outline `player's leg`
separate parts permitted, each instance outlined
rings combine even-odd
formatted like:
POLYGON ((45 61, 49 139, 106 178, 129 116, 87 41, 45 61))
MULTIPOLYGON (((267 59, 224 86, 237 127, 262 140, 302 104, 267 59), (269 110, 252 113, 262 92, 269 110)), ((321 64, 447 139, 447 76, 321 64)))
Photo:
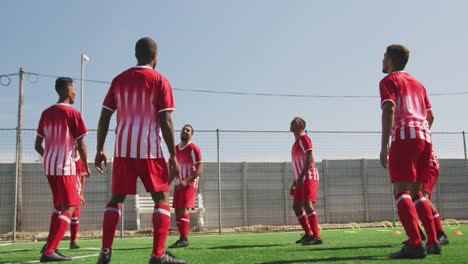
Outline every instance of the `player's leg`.
POLYGON ((413 186, 411 191, 411 195, 420 220, 421 220, 427 235, 427 240, 426 244, 427 250, 429 254, 441 254, 440 246, 438 243, 437 235, 434 222, 434 218, 432 212, 429 201, 425 198, 421 191, 422 190, 423 182, 429 181, 430 177, 429 167, 430 163, 430 157, 432 150, 432 145, 423 141, 424 145, 423 152, 422 152, 417 164, 417 181, 413 186))
POLYGON ((112 246, 118 224, 120 220, 121 210, 121 205, 125 200, 127 194, 136 194, 136 186, 137 176, 134 161, 133 159, 125 158, 114 158, 112 170, 112 195, 104 210, 102 244, 101 251, 98 257, 98 264, 103 263, 109 263, 112 255, 112 246))
POLYGON ((50 241, 51 241, 55 234, 55 232, 57 220, 61 212, 60 208, 58 205, 57 198, 54 190, 56 189, 55 184, 54 178, 51 178, 51 176, 47 176, 48 182, 52 193, 53 199, 53 211, 51 217, 49 229, 47 241, 43 246, 40 252, 42 254, 45 250, 46 249, 49 242, 50 241))
POLYGON ((429 203, 431 208, 433 217, 434 219, 434 223, 438 240, 440 245, 445 245, 449 243, 448 237, 447 236, 444 231, 440 215, 435 205, 432 203, 431 198, 431 194, 427 192, 427 191, 423 189, 422 194, 423 192, 424 196, 429 203))
MULTIPOLYGON (((189 218, 188 211, 185 207, 181 207, 180 203, 179 203, 175 205, 176 223, 178 228, 179 234, 179 238, 175 243, 168 247, 171 248, 175 248, 184 247, 188 246, 188 238, 187 240, 188 234, 189 218)), ((173 203, 176 203, 176 196, 174 196, 173 201, 173 203)))
POLYGON ((321 244, 322 242, 320 238, 320 234, 318 222, 318 218, 317 213, 313 205, 315 204, 318 191, 319 181, 311 181, 304 182, 303 191, 303 207, 305 210, 308 220, 310 226, 314 237, 314 244, 321 244))
POLYGON ((61 209, 61 213, 56 222, 54 236, 48 241, 47 246, 44 252, 41 257, 41 262, 55 261, 62 260, 66 260, 70 258, 60 255, 56 250, 66 231, 71 220, 71 216, 75 209, 77 199, 76 182, 76 177, 70 176, 56 176, 55 183, 56 188, 55 193, 56 191, 57 203, 61 209))
POLYGON ((296 217, 298 221, 305 233, 300 239, 295 242, 297 243, 302 243, 306 238, 311 237, 313 235, 306 215, 304 209, 303 211, 302 198, 302 187, 300 188, 295 188, 293 196, 293 203, 292 207, 295 213, 296 217))
POLYGON ((80 206, 81 201, 82 200, 79 200, 71 219, 70 226, 70 249, 79 249, 80 247, 76 244, 79 227, 79 221, 81 205, 80 206))
POLYGON ((168 170, 164 159, 156 159, 152 160, 141 160, 141 163, 139 167, 139 173, 146 190, 151 193, 155 205, 152 217, 153 229, 153 251, 150 259, 150 263, 187 263, 183 260, 178 260, 173 255, 165 253, 165 247, 170 225, 169 189, 168 174, 168 170))
POLYGON ((390 255, 393 258, 424 258, 426 255, 418 229, 417 213, 410 194, 413 185, 417 178, 416 164, 422 151, 422 143, 418 140, 404 140, 402 141, 396 141, 392 143, 389 153, 389 171, 392 183, 395 201, 399 218, 403 226, 408 237, 408 241, 401 250, 390 255))

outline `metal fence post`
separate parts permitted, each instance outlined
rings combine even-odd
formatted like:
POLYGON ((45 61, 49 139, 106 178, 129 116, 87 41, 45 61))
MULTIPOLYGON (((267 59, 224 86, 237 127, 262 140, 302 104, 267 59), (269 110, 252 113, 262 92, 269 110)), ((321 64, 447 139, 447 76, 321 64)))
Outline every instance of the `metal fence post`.
POLYGON ((289 213, 288 215, 289 207, 290 185, 288 183, 288 169, 289 165, 287 162, 283 162, 283 167, 282 165, 283 171, 283 191, 284 211, 285 225, 289 225, 289 213))
POLYGON ((15 183, 14 197, 13 230, 13 240, 15 243, 17 234, 16 233, 17 229, 21 229, 22 221, 22 163, 22 140, 23 118, 24 91, 24 73, 23 68, 19 68, 19 85, 18 108, 18 112, 16 134, 16 160, 15 183))
POLYGON ((329 223, 330 218, 329 213, 327 206, 327 174, 326 176, 327 172, 328 164, 326 159, 322 160, 322 177, 320 177, 322 182, 323 182, 322 187, 323 185, 322 189, 324 194, 323 199, 323 204, 325 219, 325 223, 329 223))
POLYGON ((466 161, 468 159, 467 156, 467 148, 466 144, 465 131, 462 131, 463 142, 464 150, 464 157, 466 161))
POLYGON ((363 192, 363 197, 365 216, 365 222, 369 222, 369 218, 368 201, 368 186, 367 167, 367 163, 366 159, 361 159, 361 176, 363 192))
POLYGON ((220 141, 219 137, 220 131, 219 129, 216 130, 217 136, 217 155, 218 183, 218 205, 219 203, 218 210, 218 218, 219 234, 223 233, 222 232, 222 199, 221 194, 222 196, 221 185, 221 174, 220 155, 220 141))
POLYGON ((241 167, 242 186, 242 190, 243 212, 243 224, 244 226, 248 226, 248 191, 247 172, 247 164, 246 162, 242 162, 241 167))

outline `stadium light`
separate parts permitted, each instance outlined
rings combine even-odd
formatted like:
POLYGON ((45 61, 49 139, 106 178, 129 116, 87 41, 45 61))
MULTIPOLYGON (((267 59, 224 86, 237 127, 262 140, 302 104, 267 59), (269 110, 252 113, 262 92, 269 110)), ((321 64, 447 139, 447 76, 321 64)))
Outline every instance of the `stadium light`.
POLYGON ((84 115, 83 111, 84 99, 84 66, 85 62, 89 62, 90 58, 86 54, 82 53, 81 54, 81 82, 80 107, 80 111, 82 115, 84 115))

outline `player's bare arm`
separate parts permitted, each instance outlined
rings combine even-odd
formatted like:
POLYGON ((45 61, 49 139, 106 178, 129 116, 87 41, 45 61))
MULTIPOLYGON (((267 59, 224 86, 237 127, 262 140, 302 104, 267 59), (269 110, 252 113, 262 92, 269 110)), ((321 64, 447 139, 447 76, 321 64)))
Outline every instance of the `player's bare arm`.
POLYGON ((429 124, 429 128, 431 128, 434 121, 434 117, 433 112, 430 108, 427 112, 427 116, 426 120, 427 120, 429 124))
POLYGON ((395 107, 395 106, 392 101, 388 101, 383 103, 382 108, 382 125, 381 146, 380 161, 383 168, 387 168, 388 164, 388 145, 390 136, 394 121, 395 107))
POLYGON ((309 170, 313 160, 312 150, 307 150, 305 153, 306 157, 306 161, 299 177, 296 184, 297 187, 301 187, 304 179, 305 175, 309 170))
POLYGON ((82 160, 83 164, 85 168, 85 176, 88 177, 91 175, 90 169, 88 165, 87 158, 87 152, 86 145, 83 139, 83 137, 77 139, 77 149, 80 155, 80 157, 82 160))
POLYGON ((35 145, 35 149, 42 158, 44 154, 44 149, 42 144, 44 140, 44 138, 38 135, 36 136, 35 145))
POLYGON ((113 112, 108 109, 104 108, 102 108, 102 109, 98 125, 97 136, 97 150, 95 160, 95 166, 97 170, 101 173, 103 173, 103 162, 106 167, 107 167, 107 157, 104 151, 104 145, 105 141, 108 131, 111 118, 113 114, 113 112))
POLYGON ((174 129, 171 115, 171 111, 162 111, 158 113, 158 114, 161 131, 165 142, 170 155, 170 157, 168 161, 169 163, 170 174, 169 177, 170 182, 176 177, 178 176, 179 172, 178 165, 175 156, 176 156, 174 138, 174 129))

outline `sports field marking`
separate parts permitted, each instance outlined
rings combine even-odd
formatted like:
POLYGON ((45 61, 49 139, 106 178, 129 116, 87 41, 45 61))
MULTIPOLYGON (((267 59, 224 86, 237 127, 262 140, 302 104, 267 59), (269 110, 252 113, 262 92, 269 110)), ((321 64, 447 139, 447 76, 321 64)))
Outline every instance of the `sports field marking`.
MULTIPOLYGON (((96 257, 99 255, 97 254, 92 254, 90 255, 76 256, 72 257, 72 260, 83 259, 85 258, 96 257)), ((23 263, 40 263, 40 261, 38 260, 31 260, 33 261, 20 262, 23 263)), ((5 263, 8 264, 18 264, 13 262, 11 263, 5 263)))
POLYGON ((2 243, 1 242, 0 247, 3 246, 7 246, 12 244, 10 243, 2 243))

